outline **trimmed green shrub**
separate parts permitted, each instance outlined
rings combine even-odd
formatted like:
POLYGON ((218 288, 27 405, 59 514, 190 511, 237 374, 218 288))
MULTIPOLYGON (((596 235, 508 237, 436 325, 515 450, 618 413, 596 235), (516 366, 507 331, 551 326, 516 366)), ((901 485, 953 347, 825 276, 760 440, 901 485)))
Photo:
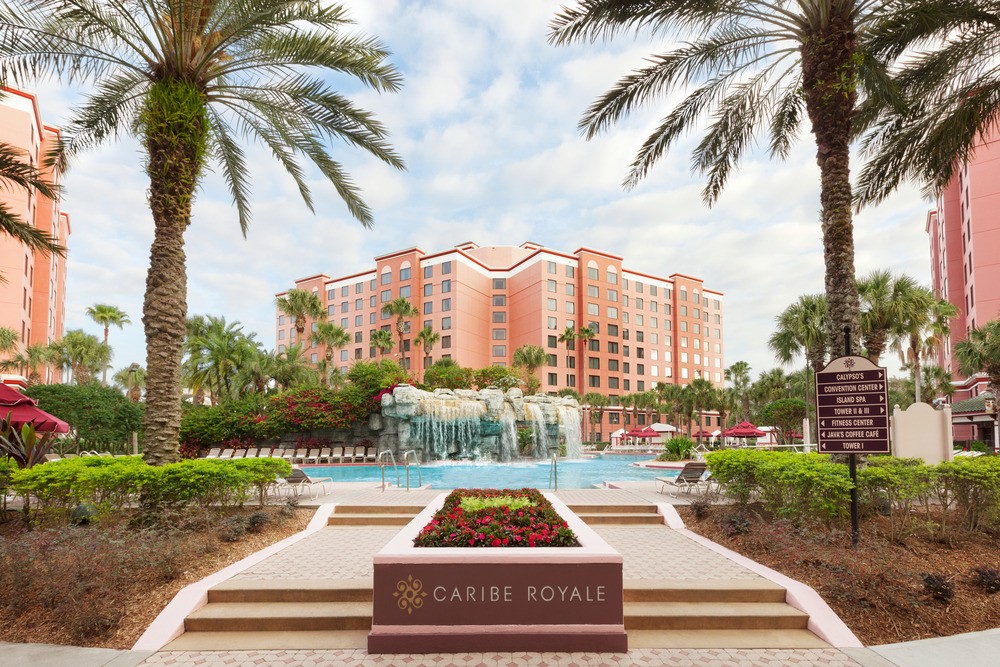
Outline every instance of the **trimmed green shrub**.
POLYGON ((443 364, 436 362, 425 370, 423 382, 429 391, 438 388, 457 389, 471 389, 473 380, 473 370, 456 364, 443 364))
POLYGON ((34 385, 26 390, 25 394, 38 400, 40 408, 68 422, 75 432, 74 448, 78 449, 120 452, 124 453, 125 443, 130 442, 132 431, 138 432, 142 441, 144 404, 131 402, 116 389, 95 384, 80 385, 53 384, 49 385, 34 385))
POLYGON ((953 496, 958 509, 962 512, 964 525, 967 530, 976 530, 986 518, 996 519, 1000 513, 1000 457, 984 456, 975 458, 961 458, 939 464, 936 468, 939 484, 945 486, 953 496))
POLYGON ((517 371, 509 367, 495 366, 489 366, 473 371, 473 377, 476 389, 481 390, 490 387, 496 387, 504 391, 516 386, 520 385, 522 381, 517 371))
POLYGON ((676 461, 690 458, 696 445, 691 439, 685 436, 675 436, 664 443, 664 450, 657 458, 657 460, 664 461, 676 461))
POLYGON ((858 480, 859 492, 864 500, 871 506, 887 505, 889 512, 889 539, 898 541, 905 537, 910 529, 910 515, 915 503, 922 502, 926 506, 936 481, 933 467, 927 466, 919 459, 906 459, 887 456, 870 457, 867 466, 858 470, 858 480))
POLYGON ((355 362, 347 372, 347 378, 352 388, 366 398, 371 398, 384 389, 398 384, 410 382, 410 378, 397 362, 390 359, 382 359, 376 362, 359 360, 355 362))

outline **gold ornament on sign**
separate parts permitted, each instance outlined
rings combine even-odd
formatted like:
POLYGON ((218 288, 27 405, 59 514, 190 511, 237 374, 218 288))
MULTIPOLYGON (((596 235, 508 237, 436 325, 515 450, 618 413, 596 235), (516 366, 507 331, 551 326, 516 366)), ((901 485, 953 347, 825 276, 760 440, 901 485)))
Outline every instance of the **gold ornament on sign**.
POLYGON ((400 580, 396 586, 397 591, 392 595, 397 598, 397 605, 401 610, 405 610, 408 614, 412 614, 414 609, 418 609, 423 605, 423 600, 428 594, 424 591, 422 582, 418 579, 413 579, 412 575, 408 575, 407 580, 400 580))

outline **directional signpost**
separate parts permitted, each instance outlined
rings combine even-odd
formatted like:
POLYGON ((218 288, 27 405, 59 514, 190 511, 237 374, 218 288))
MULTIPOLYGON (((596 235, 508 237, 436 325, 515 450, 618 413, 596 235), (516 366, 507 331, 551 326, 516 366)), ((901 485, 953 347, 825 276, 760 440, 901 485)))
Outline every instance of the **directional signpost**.
POLYGON ((887 375, 885 369, 877 366, 863 356, 845 356, 834 359, 821 371, 816 374, 817 393, 818 451, 822 453, 861 454, 890 454, 889 435, 889 418, 887 392, 887 375))
POLYGON ((818 451, 822 453, 849 454, 849 473, 853 486, 851 494, 852 543, 857 546, 860 538, 857 497, 856 454, 890 454, 887 386, 887 374, 884 368, 879 367, 864 357, 850 355, 850 329, 845 327, 845 343, 847 355, 832 360, 823 370, 816 373, 817 418, 818 422, 818 451))

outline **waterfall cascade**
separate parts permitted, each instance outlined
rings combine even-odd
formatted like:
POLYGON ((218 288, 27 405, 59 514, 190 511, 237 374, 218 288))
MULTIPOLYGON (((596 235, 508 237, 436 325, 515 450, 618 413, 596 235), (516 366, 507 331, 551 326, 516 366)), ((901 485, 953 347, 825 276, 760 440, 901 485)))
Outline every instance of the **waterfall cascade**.
POLYGON ((426 392, 407 385, 400 385, 389 395, 383 396, 381 418, 386 421, 387 431, 397 435, 382 445, 398 449, 397 454, 409 449, 418 450, 422 460, 490 458, 501 461, 509 461, 519 457, 518 427, 532 429, 534 450, 525 454, 539 459, 548 456, 548 447, 565 444, 566 455, 579 458, 581 451, 581 411, 575 399, 542 395, 524 397, 517 388, 505 392, 491 387, 482 391, 460 390, 438 390, 426 392))

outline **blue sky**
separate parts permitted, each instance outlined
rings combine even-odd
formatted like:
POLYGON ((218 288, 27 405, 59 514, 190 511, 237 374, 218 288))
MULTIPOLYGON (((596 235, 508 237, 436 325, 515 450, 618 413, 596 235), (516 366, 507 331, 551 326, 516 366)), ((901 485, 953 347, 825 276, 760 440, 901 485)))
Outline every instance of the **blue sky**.
MULTIPOLYGON (((370 268, 376 255, 418 244, 429 253, 465 242, 518 245, 528 239, 567 253, 586 245, 621 255, 629 269, 660 275, 677 272, 702 277, 707 287, 725 292, 725 364, 746 359, 756 375, 776 364, 765 346, 774 317, 800 294, 823 291, 823 268, 817 172, 811 135, 805 127, 788 162, 770 162, 763 153, 749 156, 712 210, 701 202, 702 179, 689 171, 689 153, 696 135, 663 159, 638 188, 627 193, 619 186, 633 154, 669 101, 639 112, 595 140, 586 141, 575 128, 586 106, 646 56, 665 46, 645 39, 556 48, 546 42, 547 24, 562 3, 551 0, 506 0, 500 4, 457 0, 351 0, 346 3, 360 30, 384 40, 405 80, 401 93, 379 96, 345 81, 342 88, 386 123, 409 171, 398 172, 345 145, 333 145, 335 157, 347 166, 375 212, 375 228, 367 231, 351 218, 331 187, 312 172, 317 215, 308 212, 292 182, 263 148, 250 148, 254 219, 245 241, 222 181, 212 173, 203 181, 187 236, 189 314, 213 314, 240 321, 269 348, 274 348, 273 295, 291 286, 295 278, 324 272, 334 277, 370 268)), ((127 138, 81 157, 66 178, 64 208, 72 216, 66 325, 100 335, 99 327, 84 316, 93 303, 111 303, 127 311, 134 324, 111 334, 115 369, 146 360, 140 314, 153 225, 145 201, 146 182, 138 145, 127 138)), ((856 218, 857 273, 887 267, 929 282, 929 261, 924 223, 929 204, 911 186, 856 218)), ((38 84, 44 122, 62 124, 77 97, 54 82, 38 84)), ((882 363, 897 371, 899 362, 887 355, 882 363)))

